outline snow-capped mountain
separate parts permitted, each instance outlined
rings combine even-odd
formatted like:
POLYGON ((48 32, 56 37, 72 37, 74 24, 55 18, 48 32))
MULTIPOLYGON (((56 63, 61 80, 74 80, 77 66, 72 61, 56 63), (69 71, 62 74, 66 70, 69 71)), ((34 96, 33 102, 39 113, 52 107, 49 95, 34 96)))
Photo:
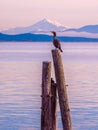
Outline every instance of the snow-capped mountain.
POLYGON ((20 27, 6 30, 1 33, 10 34, 15 34, 30 33, 36 33, 41 32, 56 31, 62 31, 66 30, 66 27, 56 22, 51 22, 53 21, 46 19, 44 19, 30 26, 24 27, 20 27))
POLYGON ((40 21, 39 21, 36 23, 30 26, 24 27, 19 27, 11 29, 6 30, 0 33, 9 34, 22 34, 29 33, 42 34, 40 33, 44 34, 48 34, 46 33, 50 34, 50 31, 56 31, 58 36, 71 36, 82 37, 97 38, 98 38, 98 25, 88 25, 78 28, 67 28, 59 23, 58 22, 54 22, 48 19, 44 19, 40 21))
POLYGON ((50 31, 62 31, 66 29, 66 27, 55 21, 54 23, 53 21, 46 19, 44 19, 36 23, 32 26, 33 30, 31 31, 47 31, 45 32, 50 31))

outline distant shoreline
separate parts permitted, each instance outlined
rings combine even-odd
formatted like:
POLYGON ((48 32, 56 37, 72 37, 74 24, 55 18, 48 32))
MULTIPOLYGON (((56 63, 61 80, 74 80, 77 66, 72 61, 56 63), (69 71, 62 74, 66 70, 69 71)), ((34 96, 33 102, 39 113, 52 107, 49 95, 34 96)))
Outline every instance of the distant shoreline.
MULTIPOLYGON (((0 33, 0 42, 51 42, 53 39, 53 37, 49 35, 41 34, 33 34, 29 33, 21 34, 11 35, 0 33)), ((94 38, 80 37, 65 36, 58 36, 58 39, 62 42, 98 42, 98 38, 94 38)))

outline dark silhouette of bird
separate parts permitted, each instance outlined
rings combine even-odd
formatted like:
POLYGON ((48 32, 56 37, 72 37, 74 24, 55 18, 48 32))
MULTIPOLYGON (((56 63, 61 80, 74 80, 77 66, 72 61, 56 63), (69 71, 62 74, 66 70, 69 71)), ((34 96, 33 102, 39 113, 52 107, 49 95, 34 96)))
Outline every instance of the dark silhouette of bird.
POLYGON ((56 32, 55 31, 51 31, 51 32, 53 35, 53 45, 57 48, 62 52, 63 52, 61 48, 61 46, 60 42, 56 37, 56 32))

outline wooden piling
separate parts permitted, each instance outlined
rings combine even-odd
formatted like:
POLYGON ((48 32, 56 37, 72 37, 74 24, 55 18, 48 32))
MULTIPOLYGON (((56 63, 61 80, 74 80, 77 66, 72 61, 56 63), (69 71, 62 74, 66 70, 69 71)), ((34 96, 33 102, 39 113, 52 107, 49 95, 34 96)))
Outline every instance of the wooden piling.
POLYGON ((61 113, 63 128, 63 130, 72 130, 72 126, 71 121, 70 111, 68 101, 67 92, 65 79, 64 74, 63 66, 62 62, 62 58, 59 50, 55 49, 56 50, 52 50, 53 61, 54 63, 55 72, 56 80, 58 91, 59 101, 61 113))
POLYGON ((51 109, 52 123, 52 130, 57 130, 57 86, 52 77, 51 79, 51 109))
POLYGON ((50 95, 51 89, 50 91, 51 83, 51 62, 43 62, 42 75, 42 104, 41 119, 41 130, 51 130, 51 93, 50 95))

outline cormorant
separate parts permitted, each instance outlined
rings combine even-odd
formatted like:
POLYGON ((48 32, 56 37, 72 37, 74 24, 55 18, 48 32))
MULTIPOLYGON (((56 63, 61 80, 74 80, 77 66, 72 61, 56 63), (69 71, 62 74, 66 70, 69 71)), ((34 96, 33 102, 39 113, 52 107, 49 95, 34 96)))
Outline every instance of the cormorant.
POLYGON ((56 37, 56 32, 55 31, 51 31, 51 33, 52 33, 54 37, 53 38, 53 45, 57 48, 62 52, 63 52, 61 48, 61 46, 60 42, 56 37))

